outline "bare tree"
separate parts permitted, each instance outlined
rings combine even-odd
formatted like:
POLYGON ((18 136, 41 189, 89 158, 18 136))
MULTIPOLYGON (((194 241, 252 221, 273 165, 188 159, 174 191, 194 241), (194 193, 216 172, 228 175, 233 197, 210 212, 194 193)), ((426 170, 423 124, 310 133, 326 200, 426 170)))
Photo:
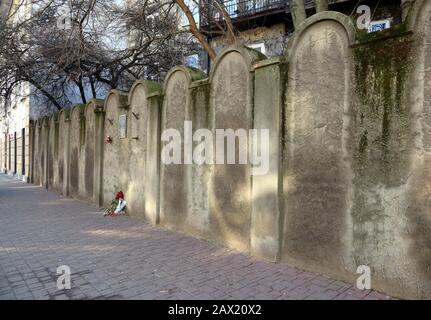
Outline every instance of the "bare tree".
POLYGON ((183 0, 176 0, 176 2, 181 9, 184 13, 189 23, 189 28, 190 32, 194 35, 199 42, 212 60, 216 58, 216 54, 213 48, 211 47, 204 34, 200 31, 193 14, 188 5, 187 6, 183 0))
POLYGON ((31 12, 26 7, 25 0, 19 0, 0 29, 0 95, 8 99, 19 83, 27 82, 52 105, 59 109, 74 102, 86 102, 88 98, 104 94, 110 88, 127 88, 134 79, 142 78, 159 79, 173 66, 182 62, 183 57, 195 51, 194 42, 190 34, 179 28, 180 17, 178 8, 173 1, 153 0, 120 1, 110 0, 29 0, 31 12))
POLYGON ((216 0, 206 0, 202 1, 190 0, 187 5, 184 0, 175 0, 175 1, 184 13, 189 23, 189 30, 199 42, 208 55, 211 60, 215 60, 216 54, 207 39, 207 36, 215 34, 225 36, 227 44, 234 44, 237 40, 236 31, 234 27, 229 14, 224 6, 223 2, 216 0), (195 12, 192 12, 191 6, 198 9, 200 16, 207 20, 209 20, 217 26, 217 31, 212 32, 207 30, 202 30, 198 25, 195 18, 195 12), (215 19, 215 15, 220 18, 215 19))
MULTIPOLYGON (((306 19, 306 13, 305 9, 304 0, 292 0, 290 3, 290 8, 295 28, 302 22, 306 19)), ((320 0, 320 3, 318 3, 318 7, 321 8, 323 7, 320 0)))

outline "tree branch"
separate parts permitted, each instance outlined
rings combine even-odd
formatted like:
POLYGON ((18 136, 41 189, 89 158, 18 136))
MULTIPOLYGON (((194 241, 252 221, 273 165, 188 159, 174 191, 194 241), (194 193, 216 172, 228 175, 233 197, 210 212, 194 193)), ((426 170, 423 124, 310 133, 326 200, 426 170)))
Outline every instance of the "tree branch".
POLYGON ((197 25, 192 13, 189 8, 185 3, 183 0, 175 0, 178 5, 184 13, 186 16, 190 25, 189 27, 191 32, 196 38, 202 46, 203 48, 208 54, 211 60, 213 60, 216 58, 216 54, 214 50, 207 41, 202 33, 197 26, 197 25))

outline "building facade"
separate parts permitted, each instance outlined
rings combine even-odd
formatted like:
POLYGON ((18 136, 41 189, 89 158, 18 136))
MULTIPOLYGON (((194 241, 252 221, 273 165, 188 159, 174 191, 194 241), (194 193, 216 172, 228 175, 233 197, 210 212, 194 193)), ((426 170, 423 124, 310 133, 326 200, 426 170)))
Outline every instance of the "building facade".
MULTIPOLYGON (((29 137, 30 125, 30 107, 33 103, 34 98, 31 93, 32 89, 29 83, 25 82, 20 82, 13 90, 8 100, 4 101, 0 101, 1 105, 0 120, 0 148, 1 152, 0 163, 0 167, 3 172, 17 177, 28 182, 30 167, 30 141, 29 137)), ((27 1, 2 1, 1 5, 2 19, 10 18, 7 22, 15 24, 29 17, 31 13, 31 4, 27 1)))
MULTIPOLYGON (((294 26, 290 6, 290 0, 223 0, 222 4, 230 18, 237 34, 239 43, 257 50, 269 57, 280 56, 287 44, 294 31, 294 26)), ((393 0, 365 0, 360 2, 351 0, 328 0, 329 10, 340 12, 354 19, 359 15, 355 12, 359 5, 367 5, 371 8, 373 21, 389 21, 389 26, 396 25, 402 22, 403 16, 406 7, 404 4, 411 1, 393 0)), ((213 36, 224 19, 215 2, 220 0, 202 0, 200 8, 200 26, 202 31, 208 34, 211 45, 218 52, 226 45, 225 38, 219 35, 213 36)), ((316 11, 314 0, 304 0, 307 16, 313 15, 316 11)))

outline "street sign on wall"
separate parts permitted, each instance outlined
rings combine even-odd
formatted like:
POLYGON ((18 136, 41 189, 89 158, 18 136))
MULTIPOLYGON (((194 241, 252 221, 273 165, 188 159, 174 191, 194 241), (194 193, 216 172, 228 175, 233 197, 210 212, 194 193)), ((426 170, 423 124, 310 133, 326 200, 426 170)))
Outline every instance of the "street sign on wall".
POLYGON ((127 134, 127 115, 125 114, 123 114, 119 116, 119 124, 118 128, 119 138, 126 138, 127 134))
POLYGON ((391 23, 389 19, 385 19, 385 20, 374 21, 370 22, 369 26, 368 27, 368 31, 369 33, 381 31, 385 29, 389 29, 391 27, 391 23))

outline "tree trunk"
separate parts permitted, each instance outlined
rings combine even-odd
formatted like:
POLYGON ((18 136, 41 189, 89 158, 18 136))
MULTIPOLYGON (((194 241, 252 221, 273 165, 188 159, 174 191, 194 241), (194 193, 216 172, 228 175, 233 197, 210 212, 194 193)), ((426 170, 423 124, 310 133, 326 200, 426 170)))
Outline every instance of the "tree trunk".
POLYGON ((89 79, 91 87, 93 98, 96 99, 97 97, 97 95, 95 87, 94 80, 92 76, 90 76, 89 79))
POLYGON ((216 58, 216 54, 214 50, 210 45, 203 34, 202 33, 197 26, 197 25, 192 13, 188 7, 183 0, 175 0, 178 5, 184 13, 186 16, 190 25, 190 31, 196 38, 202 46, 204 50, 208 53, 210 59, 213 60, 216 58))
POLYGON ((328 1, 326 0, 315 0, 316 13, 317 12, 328 11, 328 1))
POLYGON ((295 29, 296 29, 299 24, 306 19, 306 14, 305 9, 304 0, 292 0, 290 4, 290 8, 293 21, 295 29))
POLYGON ((28 81, 33 85, 43 94, 48 98, 58 110, 64 109, 62 107, 52 95, 48 92, 37 82, 30 78, 28 78, 27 81, 28 81))
POLYGON ((81 98, 82 99, 82 103, 85 104, 86 104, 87 101, 86 100, 84 87, 82 83, 82 77, 79 77, 79 80, 75 82, 79 89, 81 98))
POLYGON ((229 44, 233 44, 236 42, 236 38, 232 21, 229 15, 226 11, 224 7, 216 1, 214 2, 218 8, 222 13, 223 17, 227 27, 226 37, 228 45, 229 44))

